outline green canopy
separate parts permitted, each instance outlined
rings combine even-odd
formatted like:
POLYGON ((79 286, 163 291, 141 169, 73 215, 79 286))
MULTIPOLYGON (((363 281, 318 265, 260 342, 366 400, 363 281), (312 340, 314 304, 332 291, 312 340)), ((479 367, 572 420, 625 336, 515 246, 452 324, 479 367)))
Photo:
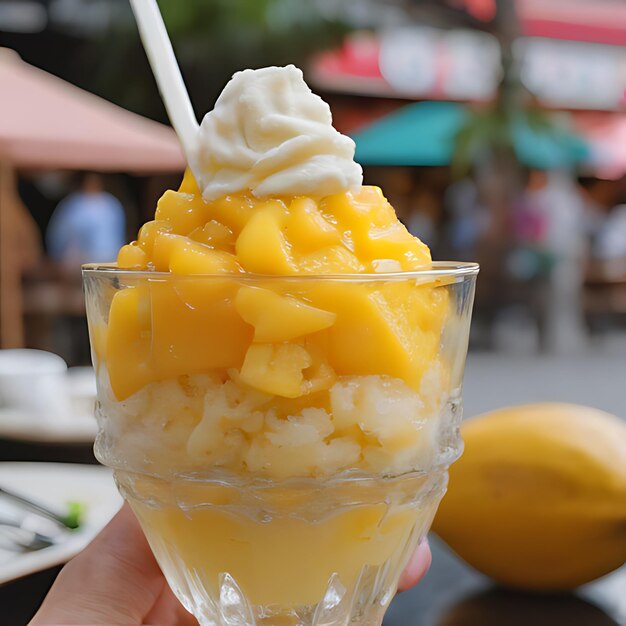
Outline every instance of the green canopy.
MULTIPOLYGON (((468 108, 460 104, 447 102, 421 102, 408 105, 376 122, 352 136, 356 143, 356 161, 364 165, 443 166, 452 162, 457 134, 472 123, 473 115, 468 108)), ((533 124, 524 116, 511 117, 508 131, 516 153, 521 162, 528 166, 540 169, 547 169, 575 164, 583 160, 588 155, 588 147, 582 138, 551 124, 533 124)))

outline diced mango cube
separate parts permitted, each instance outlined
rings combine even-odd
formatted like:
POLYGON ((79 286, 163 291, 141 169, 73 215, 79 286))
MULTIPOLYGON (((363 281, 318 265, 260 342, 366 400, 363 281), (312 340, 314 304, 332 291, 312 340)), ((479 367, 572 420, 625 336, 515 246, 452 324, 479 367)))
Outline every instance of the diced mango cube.
POLYGON ((334 322, 336 317, 334 313, 316 308, 288 295, 281 295, 269 289, 248 286, 244 286, 239 290, 235 302, 235 308, 244 320, 255 328, 254 342, 273 343, 286 341, 322 330, 331 326, 334 322))
POLYGON ((248 385, 263 392, 283 397, 294 398, 303 394, 303 371, 311 365, 311 357, 303 346, 296 344, 285 343, 283 344, 252 344, 246 353, 240 374, 242 380, 248 385))
POLYGON ((185 250, 189 241, 187 237, 166 232, 158 232, 154 240, 152 255, 152 262, 155 269, 161 272, 168 272, 170 265, 170 260, 175 250, 185 250))
POLYGON ((325 331, 307 336, 304 340, 304 346, 311 357, 311 365, 304 370, 304 377, 303 388, 306 394, 313 394, 327 390, 333 386, 337 379, 336 373, 330 364, 327 357, 328 337, 329 333, 325 331))
POLYGON ((298 253, 308 253, 330 246, 340 244, 341 236, 337 228, 324 219, 313 199, 305 197, 296 197, 289 206, 289 217, 285 229, 285 233, 289 241, 298 253))
POLYGON ((201 196, 167 190, 158 202, 155 216, 156 220, 160 220, 165 221, 172 225, 173 231, 178 234, 186 235, 197 228, 205 224, 209 218, 209 205, 205 203, 201 196))
POLYGON ((283 230, 287 218, 283 204, 277 201, 269 201, 262 204, 250 218, 238 237, 236 244, 237 256, 241 265, 245 271, 260 274, 290 274, 294 272, 294 268, 289 247, 284 235, 283 230))
POLYGON ((178 190, 180 193, 193 194, 201 197, 201 191, 193 174, 190 168, 186 168, 183 179, 180 186, 178 190))
POLYGON ((124 246, 123 246, 118 253, 117 262, 118 268, 127 269, 141 270, 146 268, 148 263, 148 258, 144 250, 135 242, 124 246))
POLYGON ((372 186, 363 186, 357 190, 328 196, 321 203, 320 208, 322 215, 333 224, 339 224, 343 229, 366 228, 371 225, 378 226, 384 226, 395 222, 397 218, 393 209, 384 196, 380 188, 372 186))
POLYGON ((130 287, 117 292, 113 297, 109 314, 108 329, 105 352, 106 356, 106 363, 112 390, 118 400, 123 400, 154 380, 150 364, 151 328, 150 303, 147 291, 144 287, 130 287))
POLYGON ((252 337, 254 330, 237 315, 233 303, 237 286, 230 278, 197 277, 187 279, 178 284, 176 280, 150 283, 150 290, 152 310, 152 347, 151 356, 155 373, 160 378, 174 377, 183 374, 203 373, 216 368, 240 368, 252 337))
POLYGON ((236 240, 231 229, 216 220, 210 220, 209 222, 191 232, 188 236, 193 240, 215 248, 223 249, 229 252, 234 252, 236 240))
POLYGON ((240 267, 235 256, 227 252, 212 249, 202 244, 191 241, 187 239, 184 246, 176 246, 172 249, 169 260, 169 270, 173 273, 178 274, 189 275, 204 274, 237 273, 241 271, 240 267))
POLYGON ((235 194, 226 196, 211 203, 210 208, 210 217, 229 227, 235 235, 239 234, 248 222, 252 215, 256 212, 258 205, 258 201, 246 194, 235 194))
POLYGON ((358 258, 343 246, 337 245, 321 249, 303 256, 298 259, 297 267, 299 272, 324 275, 355 273, 362 272, 365 268, 358 258))
POLYGON ((167 222, 160 220, 146 222, 141 228, 138 235, 138 243, 145 252, 148 257, 152 258, 154 243, 158 235, 165 233, 171 233, 173 229, 172 225, 167 222))
POLYGON ((403 271, 403 266, 401 262, 397 260, 393 259, 376 259, 371 262, 371 270, 375 273, 397 273, 403 271))
POLYGON ((372 226, 367 232, 359 233, 354 240, 356 253, 360 258, 369 260, 392 259, 400 261, 404 270, 416 269, 430 264, 431 260, 430 252, 427 246, 409 233, 403 224, 397 222, 381 227, 372 226))
POLYGON ((403 282, 385 284, 374 287, 364 284, 317 284, 310 287, 309 291, 312 304, 337 313, 337 321, 328 331, 329 338, 328 359, 338 375, 386 375, 403 379, 411 388, 418 389, 422 376, 437 354, 440 338, 440 326, 436 326, 428 332, 421 331, 420 320, 425 318, 432 319, 434 308, 442 321, 445 311, 430 302, 432 288, 428 286, 419 287, 403 282))

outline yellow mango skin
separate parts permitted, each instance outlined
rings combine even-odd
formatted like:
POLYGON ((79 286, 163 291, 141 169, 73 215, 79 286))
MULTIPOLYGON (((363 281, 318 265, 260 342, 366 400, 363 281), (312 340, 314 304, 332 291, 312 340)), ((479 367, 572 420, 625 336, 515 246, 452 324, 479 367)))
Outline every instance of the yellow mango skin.
POLYGON ((505 585, 532 590, 569 590, 611 572, 626 561, 626 424, 618 418, 592 408, 563 404, 538 404, 502 409, 468 421, 462 426, 465 454, 451 467, 449 490, 440 507, 433 528, 458 554, 475 568, 505 585))

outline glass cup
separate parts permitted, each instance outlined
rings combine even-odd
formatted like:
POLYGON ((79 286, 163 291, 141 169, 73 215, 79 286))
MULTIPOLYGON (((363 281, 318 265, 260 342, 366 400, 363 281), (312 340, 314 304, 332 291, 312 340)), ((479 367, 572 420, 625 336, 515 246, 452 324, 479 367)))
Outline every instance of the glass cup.
POLYGON ((99 431, 95 448, 99 461, 113 468, 118 487, 135 512, 173 592, 203 626, 328 626, 354 624, 379 626, 410 554, 427 532, 447 485, 447 468, 460 454, 461 391, 477 264, 435 263, 427 270, 394 274, 330 276, 179 275, 88 266, 83 271, 93 358, 97 374, 99 431))

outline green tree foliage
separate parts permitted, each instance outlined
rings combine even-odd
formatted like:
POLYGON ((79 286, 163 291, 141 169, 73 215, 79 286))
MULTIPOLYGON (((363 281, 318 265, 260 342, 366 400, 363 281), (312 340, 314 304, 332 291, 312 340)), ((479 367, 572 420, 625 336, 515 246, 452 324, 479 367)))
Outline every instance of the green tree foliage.
MULTIPOLYGON (((200 116, 210 108, 227 80, 235 71, 249 67, 254 68, 272 64, 281 65, 289 63, 304 64, 310 53, 339 43, 346 30, 342 24, 328 21, 317 11, 315 3, 308 0, 159 0, 159 4, 172 41, 196 111, 200 116)), ((101 41, 97 53, 99 66, 104 65, 101 84, 95 88, 128 108, 164 121, 166 117, 141 45, 130 10, 107 37, 101 41)))

